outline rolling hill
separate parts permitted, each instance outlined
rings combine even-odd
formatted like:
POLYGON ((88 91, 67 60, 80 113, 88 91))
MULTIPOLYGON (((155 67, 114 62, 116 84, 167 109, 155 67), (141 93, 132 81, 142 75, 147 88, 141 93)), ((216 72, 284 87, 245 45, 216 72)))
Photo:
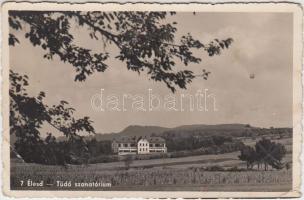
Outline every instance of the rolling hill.
POLYGON ((245 124, 227 124, 209 125, 199 124, 195 124, 193 125, 185 125, 172 128, 169 128, 157 126, 148 126, 132 125, 127 127, 123 130, 122 131, 117 133, 101 134, 97 134, 93 136, 88 136, 88 139, 92 139, 94 136, 98 141, 103 140, 111 140, 118 137, 126 136, 130 137, 134 136, 138 137, 143 136, 141 137, 149 136, 152 134, 161 135, 162 133, 170 131, 171 132, 175 132, 182 133, 196 130, 201 131, 220 131, 221 133, 225 132, 240 131, 250 128, 245 124))

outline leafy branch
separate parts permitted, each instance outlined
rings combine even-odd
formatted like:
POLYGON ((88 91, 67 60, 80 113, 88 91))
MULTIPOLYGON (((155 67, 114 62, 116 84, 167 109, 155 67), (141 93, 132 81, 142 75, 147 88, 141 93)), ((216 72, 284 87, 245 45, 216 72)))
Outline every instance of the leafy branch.
MULTIPOLYGON (((209 56, 220 55, 223 50, 229 48, 233 40, 229 38, 222 40, 216 39, 206 44, 192 37, 190 33, 181 37, 181 39, 176 38, 177 22, 167 23, 166 21, 167 17, 176 14, 175 12, 91 12, 69 11, 9 11, 9 23, 11 28, 19 31, 24 29, 22 24, 26 24, 31 28, 24 34, 34 46, 39 46, 46 51, 45 58, 52 59, 56 54, 63 62, 67 62, 74 66, 76 72, 75 81, 85 81, 87 77, 95 72, 103 72, 109 67, 106 62, 110 56, 108 52, 93 53, 91 49, 81 47, 74 44, 74 36, 71 32, 71 26, 77 25, 87 30, 90 37, 101 42, 102 46, 113 45, 119 49, 119 53, 114 57, 125 63, 129 70, 139 73, 145 71, 148 76, 151 80, 164 82, 172 92, 176 92, 176 86, 183 89, 195 78, 200 76, 195 76, 191 70, 180 70, 176 61, 179 60, 185 66, 195 63, 199 63, 203 60, 192 53, 194 49, 202 50, 202 52, 206 52, 209 56)), ((13 34, 9 34, 9 44, 12 46, 20 42, 13 34)))

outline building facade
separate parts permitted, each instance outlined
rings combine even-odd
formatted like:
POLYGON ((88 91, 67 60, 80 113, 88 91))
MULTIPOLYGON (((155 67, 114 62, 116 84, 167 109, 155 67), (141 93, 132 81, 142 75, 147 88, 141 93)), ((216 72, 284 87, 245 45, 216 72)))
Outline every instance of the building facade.
POLYGON ((115 139, 113 140, 112 145, 112 149, 113 153, 117 153, 118 155, 139 154, 163 153, 167 153, 167 149, 166 144, 164 139, 160 137, 148 137, 138 138, 138 139, 134 137, 133 138, 125 137, 120 137, 122 138, 115 139))

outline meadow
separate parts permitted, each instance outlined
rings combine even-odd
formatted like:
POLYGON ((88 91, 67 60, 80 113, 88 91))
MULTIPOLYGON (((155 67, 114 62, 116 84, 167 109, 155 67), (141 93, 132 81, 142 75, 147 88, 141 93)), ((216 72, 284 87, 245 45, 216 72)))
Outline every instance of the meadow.
MULTIPOLYGON (((206 171, 202 169, 193 167, 183 169, 166 167, 160 168, 117 170, 98 170, 95 165, 93 171, 91 167, 73 166, 68 168, 56 166, 30 165, 20 163, 12 168, 11 173, 11 189, 32 189, 27 187, 20 187, 20 180, 25 181, 29 179, 35 182, 39 182, 42 180, 47 184, 52 184, 53 186, 46 186, 39 189, 61 189, 54 186, 57 181, 72 181, 72 188, 61 188, 63 189, 75 189, 73 183, 78 182, 96 182, 111 183, 111 190, 123 190, 125 189, 132 190, 210 190, 245 191, 254 188, 258 191, 264 191, 289 190, 291 187, 291 171, 284 170, 278 171, 206 171)), ((110 188, 97 188, 101 190, 106 190, 110 188)), ((90 190, 95 188, 86 188, 90 190)))
MULTIPOLYGON (((292 183, 292 171, 284 169, 280 170, 260 171, 253 170, 249 171, 245 171, 245 163, 237 159, 239 152, 233 152, 224 154, 194 156, 179 158, 156 159, 150 160, 136 160, 131 163, 130 169, 126 170, 123 162, 104 163, 84 165, 54 166, 25 163, 11 163, 11 189, 32 189, 51 190, 55 189, 70 190, 124 190, 171 191, 175 190, 184 191, 287 191, 291 189, 292 183), (75 182, 96 182, 111 183, 112 187, 96 188, 77 188, 72 186, 75 182), (20 187, 20 181, 26 181, 30 179, 35 182, 43 181, 50 185, 38 188, 20 187), (59 188, 55 186, 56 181, 71 181, 72 187, 68 188, 59 188), (208 171, 206 168, 219 165, 225 171, 208 171), (236 171, 230 170, 234 168, 243 170, 236 171)), ((284 162, 291 162, 291 155, 289 152, 284 159, 284 162)))
MULTIPOLYGON (((45 190, 127 190, 140 191, 145 190, 149 191, 153 190, 158 191, 244 191, 289 191, 292 186, 292 170, 285 168, 281 170, 270 169, 269 171, 257 171, 256 167, 251 170, 246 170, 246 163, 238 159, 239 151, 235 151, 230 153, 192 156, 176 158, 169 158, 145 160, 133 160, 127 168, 124 161, 81 165, 71 165, 63 166, 35 164, 31 163, 16 162, 11 158, 11 189, 22 190, 22 189, 45 190), (76 183, 91 183, 93 182, 111 183, 111 187, 94 187, 84 188, 74 187, 76 183), (21 181, 25 182, 29 180, 36 182, 44 182, 44 187, 27 187, 21 186, 21 181), (56 187, 56 181, 71 181, 71 187, 56 187)), ((292 138, 284 138, 277 141, 286 147, 287 153, 283 159, 282 163, 292 163, 292 138)), ((255 139, 243 139, 244 144, 253 146, 255 143, 255 139)))

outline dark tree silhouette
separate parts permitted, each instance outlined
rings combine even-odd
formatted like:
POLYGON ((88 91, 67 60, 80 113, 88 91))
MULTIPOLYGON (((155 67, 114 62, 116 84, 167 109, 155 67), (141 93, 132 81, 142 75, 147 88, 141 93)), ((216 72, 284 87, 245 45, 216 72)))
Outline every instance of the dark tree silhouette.
POLYGON ((241 155, 238 156, 240 160, 245 161, 246 161, 247 169, 252 169, 253 167, 253 165, 257 158, 257 156, 254 148, 250 146, 244 146, 241 150, 241 155))
POLYGON ((22 156, 25 161, 30 162, 48 163, 49 155, 46 154, 50 152, 45 148, 45 144, 50 144, 49 147, 54 143, 54 139, 50 133, 44 141, 41 137, 40 131, 43 124, 47 123, 63 134, 67 137, 71 145, 76 143, 84 144, 77 149, 86 149, 85 142, 82 136, 78 136, 80 132, 95 133, 91 120, 87 117, 80 118, 78 119, 73 116, 75 110, 71 107, 68 107, 68 103, 65 101, 61 101, 58 105, 48 106, 43 101, 45 96, 45 92, 40 92, 37 97, 32 97, 28 95, 26 88, 29 84, 27 75, 22 76, 10 70, 9 78, 10 76, 10 86, 9 90, 10 102, 10 134, 14 134, 17 139, 15 146, 18 153, 22 156))
MULTIPOLYGON (((186 66, 192 63, 199 63, 203 60, 199 56, 194 56, 193 49, 201 50, 210 56, 219 55, 222 51, 230 46, 232 42, 231 38, 222 40, 216 39, 206 44, 192 37, 190 33, 180 38, 176 38, 176 22, 166 23, 167 16, 175 15, 175 12, 101 12, 57 11, 9 11, 9 25, 13 31, 25 31, 25 37, 35 46, 41 47, 45 51, 44 58, 52 60, 56 55, 63 62, 67 62, 74 67, 76 72, 75 81, 85 81, 88 76, 96 72, 103 72, 109 67, 106 62, 110 56, 106 46, 111 45, 118 50, 118 54, 113 56, 125 63, 128 70, 139 73, 146 73, 151 80, 163 82, 174 93, 177 87, 184 89, 196 77, 208 78, 210 73, 203 69, 201 74, 195 75, 192 71, 179 69, 178 64, 186 66), (75 45, 74 36, 71 30, 72 25, 86 30, 91 39, 100 42, 100 52, 95 52, 90 49, 75 45)), ((10 133, 17 135, 16 147, 32 161, 31 155, 41 163, 65 162, 64 155, 69 152, 65 147, 61 152, 55 150, 57 144, 51 134, 44 141, 40 136, 40 128, 46 122, 65 135, 70 141, 69 145, 75 145, 69 149, 79 150, 79 154, 86 154, 86 152, 79 149, 79 144, 85 144, 84 139, 78 133, 82 131, 94 134, 94 129, 91 125, 92 121, 87 117, 77 119, 73 117, 74 109, 68 106, 67 101, 61 101, 58 105, 48 106, 43 101, 46 93, 40 92, 37 97, 31 97, 26 93, 29 77, 10 71, 10 133), (64 157, 47 158, 43 155, 53 152, 64 157), (49 147, 46 151, 45 144, 49 147)), ((14 34, 12 30, 9 34, 9 45, 13 46, 21 42, 14 34)), ((87 145, 80 145, 85 149, 87 145)))
POLYGON ((260 164, 264 164, 264 170, 267 172, 269 164, 272 168, 277 169, 282 169, 284 166, 282 162, 281 162, 287 151, 286 150, 285 146, 279 143, 272 142, 271 140, 264 138, 263 138, 255 143, 255 148, 249 146, 245 146, 241 151, 241 155, 238 156, 240 160, 246 161, 247 165, 247 169, 250 168, 252 169, 254 164, 256 163, 258 165, 258 169, 260 169, 260 164))
POLYGON ((285 155, 287 151, 286 150, 285 146, 279 143, 272 142, 271 140, 264 138, 263 139, 257 142, 255 146, 256 152, 261 161, 264 163, 264 169, 265 171, 268 170, 268 165, 269 165, 276 169, 282 169, 283 167, 282 163, 281 162, 282 159, 285 155))
MULTIPOLYGON (((25 36, 35 46, 39 46, 45 50, 44 58, 51 59, 57 55, 63 62, 67 62, 74 66, 76 71, 75 81, 82 81, 86 80, 87 76, 95 72, 104 72, 108 67, 107 60, 110 56, 105 47, 108 45, 113 45, 117 48, 119 53, 114 57, 125 63, 128 69, 138 73, 145 72, 151 80, 164 82, 174 93, 177 87, 184 89, 195 77, 202 77, 206 80, 210 73, 203 69, 202 74, 195 75, 191 70, 182 70, 177 67, 177 59, 185 66, 194 63, 199 63, 203 60, 192 53, 195 48, 206 52, 210 56, 219 55, 223 49, 228 48, 232 41, 231 37, 223 40, 216 39, 206 44, 192 37, 190 33, 180 38, 176 38, 176 22, 168 23, 166 20, 168 16, 175 15, 175 12, 108 12, 50 11, 9 11, 9 24, 12 29, 18 30, 22 29, 26 31, 25 36), (100 41, 101 52, 96 53, 89 49, 75 45, 71 27, 76 25, 87 30, 87 32, 93 40, 100 41), (30 26, 26 30, 24 26, 30 26)), ((13 34, 9 34, 9 44, 12 46, 20 42, 13 34)))

